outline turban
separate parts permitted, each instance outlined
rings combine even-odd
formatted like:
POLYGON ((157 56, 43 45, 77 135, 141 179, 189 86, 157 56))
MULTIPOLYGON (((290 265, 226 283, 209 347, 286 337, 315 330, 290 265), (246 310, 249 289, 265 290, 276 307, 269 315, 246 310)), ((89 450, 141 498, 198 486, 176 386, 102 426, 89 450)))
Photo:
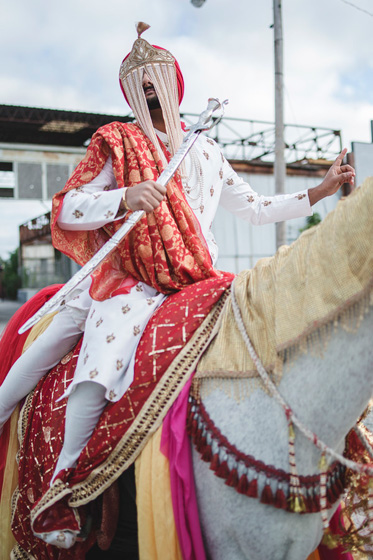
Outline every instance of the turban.
MULTIPOLYGON (((169 139, 171 156, 175 153, 183 141, 183 133, 180 122, 179 108, 184 92, 184 80, 178 63, 173 55, 164 48, 152 45, 142 38, 141 34, 150 27, 141 21, 137 26, 138 37, 134 43, 131 51, 122 61, 119 74, 121 88, 127 102, 131 108, 140 127, 155 147, 164 165, 167 165, 167 160, 160 145, 159 140, 153 126, 142 83, 144 70, 152 82, 162 110, 166 131, 169 139)), ((184 172, 183 163, 180 171, 184 172)))
MULTIPOLYGON (((179 105, 180 105, 184 95, 184 82, 183 75, 181 71, 180 67, 176 59, 174 59, 174 64, 176 72, 177 85, 178 91, 179 105)), ((121 89, 124 96, 128 104, 130 105, 126 94, 123 87, 121 79, 119 79, 121 89)), ((155 49, 165 50, 167 50, 163 48, 156 45, 152 45, 155 49)), ((124 59, 123 58, 122 64, 129 57, 131 53, 128 53, 124 59)))

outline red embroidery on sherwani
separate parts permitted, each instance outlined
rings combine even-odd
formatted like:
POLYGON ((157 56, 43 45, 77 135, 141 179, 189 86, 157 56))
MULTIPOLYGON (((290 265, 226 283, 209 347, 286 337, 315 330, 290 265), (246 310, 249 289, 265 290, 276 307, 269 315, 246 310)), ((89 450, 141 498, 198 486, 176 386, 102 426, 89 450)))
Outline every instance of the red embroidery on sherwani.
MULTIPOLYGON (((110 297, 128 275, 153 287, 163 293, 171 293, 195 282, 220 275, 212 266, 211 259, 197 219, 185 198, 180 179, 177 173, 167 185, 167 199, 155 210, 143 218, 114 252, 104 262, 93 275, 93 280, 90 292, 94 299, 101 300, 110 297)), ((63 190, 54 197, 52 208, 52 234, 54 246, 82 265, 86 263, 132 213, 128 211, 124 218, 106 225, 105 228, 92 231, 70 231, 60 229, 56 222, 66 193, 93 180, 103 168, 107 158, 111 153, 114 173, 119 187, 130 187, 146 180, 157 180, 162 170, 162 163, 154 147, 137 125, 116 122, 103 127, 93 136, 85 157, 76 169, 63 190)))

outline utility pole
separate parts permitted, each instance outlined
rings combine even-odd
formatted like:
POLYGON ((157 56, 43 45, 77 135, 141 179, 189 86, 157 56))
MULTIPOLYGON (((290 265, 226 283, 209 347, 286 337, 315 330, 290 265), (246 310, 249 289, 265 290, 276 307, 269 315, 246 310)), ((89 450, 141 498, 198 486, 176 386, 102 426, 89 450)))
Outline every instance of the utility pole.
MULTIPOLYGON (((274 51, 275 73, 275 159, 274 166, 275 190, 276 194, 285 194, 285 185, 286 167, 284 155, 284 120, 283 97, 283 41, 281 0, 273 0, 274 26, 274 51)), ((286 225, 283 221, 276 224, 276 247, 278 248, 286 243, 286 225)))

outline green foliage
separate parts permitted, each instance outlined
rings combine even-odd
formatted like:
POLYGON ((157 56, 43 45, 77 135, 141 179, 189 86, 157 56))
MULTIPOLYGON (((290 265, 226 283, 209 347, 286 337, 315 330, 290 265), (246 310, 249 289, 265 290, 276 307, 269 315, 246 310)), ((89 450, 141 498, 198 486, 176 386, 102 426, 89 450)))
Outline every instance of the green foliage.
POLYGON ((11 253, 7 261, 3 261, 2 265, 3 269, 2 276, 2 282, 4 294, 6 298, 14 300, 17 298, 17 292, 21 285, 21 279, 18 273, 18 249, 17 249, 11 253))
POLYGON ((322 221, 322 219, 319 213, 316 212, 312 215, 307 217, 306 220, 306 226, 300 229, 300 233, 318 224, 322 221))

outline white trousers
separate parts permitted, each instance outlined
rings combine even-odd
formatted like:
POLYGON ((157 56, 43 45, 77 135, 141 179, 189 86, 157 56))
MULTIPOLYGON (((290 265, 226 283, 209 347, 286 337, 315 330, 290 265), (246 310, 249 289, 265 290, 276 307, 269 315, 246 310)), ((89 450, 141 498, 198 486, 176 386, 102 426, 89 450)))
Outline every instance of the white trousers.
POLYGON ((84 303, 79 310, 79 321, 76 320, 77 314, 66 308, 55 315, 49 327, 34 342, 13 365, 0 388, 0 430, 13 411, 18 402, 34 388, 42 377, 60 361, 75 345, 85 328, 81 351, 73 381, 70 387, 66 413, 64 444, 51 482, 60 470, 75 466, 79 456, 89 439, 108 400, 118 400, 128 387, 132 379, 135 352, 141 335, 151 315, 166 297, 148 286, 141 284, 133 288, 130 294, 116 296, 103 302, 90 301, 91 305, 87 305, 88 297, 86 292, 80 295, 84 303), (103 329, 107 323, 108 334, 103 329), (87 321, 82 320, 84 314, 87 321))

